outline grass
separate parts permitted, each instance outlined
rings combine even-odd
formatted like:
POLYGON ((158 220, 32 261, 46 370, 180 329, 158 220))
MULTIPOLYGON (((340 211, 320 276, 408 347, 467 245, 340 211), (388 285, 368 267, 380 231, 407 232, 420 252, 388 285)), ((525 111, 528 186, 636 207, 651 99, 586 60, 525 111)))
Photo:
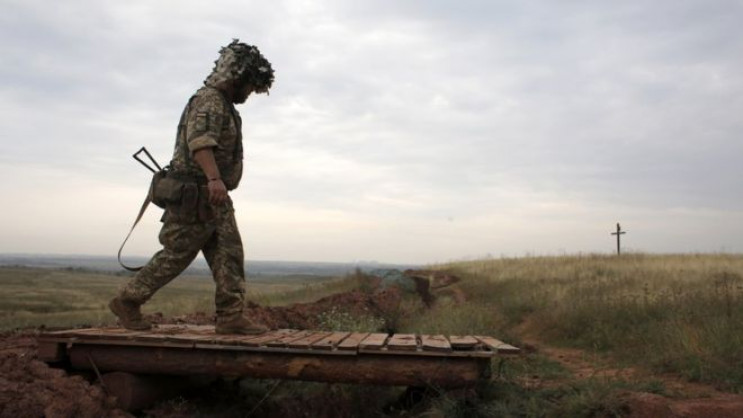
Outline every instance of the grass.
MULTIPOLYGON (((597 255, 509 258, 457 262, 437 266, 463 278, 457 285, 467 296, 467 302, 460 304, 443 297, 428 311, 414 295, 405 296, 395 325, 395 332, 491 335, 518 346, 527 335, 549 345, 580 348, 592 356, 661 373, 671 372, 692 381, 705 382, 731 392, 743 392, 743 256, 734 255, 664 255, 624 254, 620 257, 597 255)), ((460 417, 561 417, 622 416, 628 412, 623 394, 630 390, 664 394, 663 382, 649 377, 630 381, 610 378, 577 379, 559 364, 536 352, 492 362, 493 378, 476 392, 445 393, 399 416, 460 417)), ((126 279, 107 275, 34 269, 0 269, 0 329, 43 324, 61 326, 114 321, 103 305, 126 279)), ((378 416, 380 406, 394 398, 395 390, 348 385, 327 385, 289 382, 270 394, 268 387, 249 387, 251 400, 269 395, 264 411, 294 407, 281 405, 294 398, 319 411, 332 407, 337 416, 378 416)), ((249 298, 266 306, 312 301, 331 294, 354 289, 369 290, 359 275, 324 282, 298 285, 249 283, 249 298)), ((212 311, 213 283, 209 278, 181 278, 164 288, 144 309, 172 315, 197 310, 212 311)), ((322 313, 323 329, 372 330, 379 325, 379 318, 351 318, 340 310, 322 313)))
MULTIPOLYGON (((535 327, 532 331, 548 343, 574 347, 610 355, 621 361, 646 367, 656 371, 678 373, 693 381, 706 382, 727 390, 741 392, 743 388, 743 257, 735 255, 662 255, 627 254, 621 257, 592 255, 564 257, 539 257, 463 262, 442 266, 466 278, 461 285, 472 298, 469 303, 480 307, 466 307, 470 311, 491 310, 494 318, 481 318, 477 315, 462 313, 473 320, 469 329, 488 328, 497 335, 514 335, 515 327, 528 318, 535 327)), ((458 319, 450 318, 446 322, 456 323, 458 319)))
POLYGON ((346 277, 332 278, 328 278, 321 282, 314 281, 309 283, 304 284, 300 283, 292 285, 282 285, 280 289, 275 288, 268 290, 262 282, 257 282, 254 287, 248 282, 248 299, 262 305, 269 306, 281 306, 296 303, 302 303, 316 300, 333 294, 350 291, 354 289, 358 289, 361 285, 359 277, 352 275, 346 277))
POLYGON ((318 315, 319 325, 318 329, 328 331, 345 331, 352 330, 356 332, 377 332, 385 327, 385 320, 370 314, 364 315, 353 315, 334 306, 330 311, 324 312, 318 315))
MULTIPOLYGON (((118 275, 66 269, 61 270, 15 267, 1 267, 0 272, 0 330, 43 326, 52 328, 113 323, 115 319, 106 306, 108 302, 129 278, 118 275)), ((178 278, 160 290, 142 309, 145 314, 159 312, 166 316, 173 316, 196 312, 214 313, 214 284, 211 277, 185 276, 178 278)), ((304 285, 294 277, 287 281, 278 276, 273 281, 265 276, 259 283, 247 279, 248 299, 267 304, 280 304, 295 301, 310 300, 316 296, 321 296, 352 285, 337 279, 324 278, 325 286, 317 283, 317 278, 312 278, 311 284, 304 285)))

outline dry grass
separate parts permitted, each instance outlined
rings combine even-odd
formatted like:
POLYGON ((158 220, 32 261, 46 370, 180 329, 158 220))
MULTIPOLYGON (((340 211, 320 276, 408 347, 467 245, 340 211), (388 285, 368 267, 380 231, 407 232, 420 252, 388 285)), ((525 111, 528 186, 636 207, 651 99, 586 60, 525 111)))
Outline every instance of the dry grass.
MULTIPOLYGON (((85 325, 97 325, 114 322, 115 318, 108 310, 107 303, 129 278, 114 275, 75 270, 54 270, 48 269, 7 267, 0 269, 0 330, 42 326, 51 327, 69 327, 85 325)), ((176 279, 158 292, 143 308, 144 313, 159 312, 167 316, 181 315, 196 312, 214 312, 214 283, 210 277, 184 276, 176 279)), ((284 302, 310 300, 317 295, 324 295, 343 285, 337 280, 331 282, 335 283, 327 288, 319 284, 303 284, 295 279, 287 283, 278 276, 273 284, 270 277, 258 282, 248 281, 248 299, 259 301, 266 304, 275 304, 284 302)))
MULTIPOLYGON (((621 257, 596 255, 483 260, 455 263, 439 267, 450 269, 466 278, 461 285, 471 297, 470 303, 493 312, 493 318, 487 319, 493 334, 512 336, 514 328, 527 318, 537 327, 534 331, 549 342, 611 354, 624 361, 649 367, 659 371, 670 371, 682 374, 691 380, 711 383, 735 391, 743 390, 743 309, 743 257, 736 255, 663 255, 627 254, 621 257)), ((463 312, 475 321, 470 328, 477 329, 487 326, 483 318, 463 312)), ((478 311, 470 306, 465 309, 478 311)))
MULTIPOLYGON (((528 319, 541 339, 550 344, 571 346, 616 357, 626 364, 679 373, 691 380, 708 382, 735 392, 743 388, 743 257, 735 255, 662 255, 626 254, 621 257, 594 255, 478 260, 439 265, 463 278, 458 285, 469 298, 463 305, 444 298, 431 310, 426 310, 414 296, 404 299, 403 311, 411 313, 400 320, 398 332, 406 331, 439 334, 490 334, 518 345, 519 325, 528 319)), ((570 380, 569 374, 558 364, 536 353, 494 364, 495 379, 482 387, 478 398, 442 396, 406 416, 517 417, 568 416, 620 416, 624 406, 617 394, 627 390, 662 392, 664 388, 655 381, 642 382, 570 380), (556 383, 533 389, 522 383, 535 377, 556 383)), ((0 330, 32 325, 63 326, 113 322, 104 305, 126 278, 91 273, 34 269, 0 269, 0 330)), ((369 397, 366 387, 292 383, 266 403, 280 407, 285 399, 301 399, 303 411, 327 408, 352 411, 347 416, 378 416, 382 402, 395 394, 385 389, 369 397)), ((159 311, 169 315, 212 310, 213 284, 210 278, 183 277, 166 286, 144 309, 147 313, 159 311)), ((314 300, 327 295, 364 286, 355 275, 321 284, 249 283, 249 298, 267 306, 314 300)), ((327 312, 327 328, 361 326, 358 321, 327 312)), ((263 388, 255 395, 263 399, 267 392, 263 388)))

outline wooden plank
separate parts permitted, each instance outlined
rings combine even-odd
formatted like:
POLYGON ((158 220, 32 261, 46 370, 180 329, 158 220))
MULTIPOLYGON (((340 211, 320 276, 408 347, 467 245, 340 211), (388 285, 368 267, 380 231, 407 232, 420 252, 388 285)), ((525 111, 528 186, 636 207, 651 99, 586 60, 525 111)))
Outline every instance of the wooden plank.
POLYGON ((311 334, 301 338, 297 340, 294 340, 288 343, 288 347, 295 349, 310 349, 311 345, 316 342, 332 334, 332 332, 322 331, 317 332, 312 332, 311 334))
MULTIPOLYGON (((361 350, 382 351, 392 354, 396 351, 407 352, 415 351, 418 347, 414 334, 399 334, 389 337, 382 333, 371 334, 367 333, 329 332, 286 330, 277 330, 258 335, 214 335, 214 325, 200 325, 176 324, 158 326, 149 331, 133 331, 120 328, 92 328, 57 331, 42 333, 39 337, 40 343, 50 343, 43 348, 50 351, 44 354, 51 359, 59 356, 55 343, 84 344, 161 346, 203 347, 208 345, 217 348, 229 350, 232 346, 253 347, 287 347, 299 350, 343 350, 353 352, 361 350)), ((450 336, 448 346, 445 338, 440 335, 426 335, 419 337, 420 349, 417 354, 457 352, 480 353, 475 357, 486 356, 493 351, 502 354, 514 354, 521 351, 517 348, 493 337, 481 336, 450 336), (484 346, 484 350, 477 349, 484 346)))
POLYGON ((240 342, 241 345, 245 345, 251 347, 256 347, 264 345, 274 340, 279 339, 298 332, 297 330, 285 329, 279 329, 281 330, 270 331, 267 333, 260 335, 255 338, 247 339, 240 342))
POLYGON ((97 328, 84 328, 82 329, 74 329, 54 331, 49 331, 45 332, 40 336, 59 337, 73 337, 78 334, 76 333, 94 330, 100 330, 97 328))
POLYGON ((395 334, 387 341, 386 347, 390 350, 415 351, 418 347, 418 342, 416 334, 395 334))
POLYGON ((452 349, 450 344, 446 337, 442 335, 421 335, 421 348, 425 351, 433 351, 450 352, 452 349))
POLYGON ((358 347, 359 349, 374 350, 381 350, 385 343, 389 335, 385 333, 371 333, 359 343, 358 347))
POLYGON ((284 336, 273 340, 264 344, 270 347, 287 347, 289 343, 294 341, 308 336, 314 333, 311 331, 304 330, 302 331, 298 331, 289 335, 284 336))
MULTIPOLYGON (((484 351, 478 350, 459 350, 446 352, 440 351, 430 351, 418 350, 414 351, 394 350, 390 350, 385 347, 383 349, 371 350, 359 349, 357 356, 370 355, 396 356, 400 357, 404 356, 409 357, 426 357, 449 358, 492 358, 496 353, 488 348, 484 351)), ((327 352, 315 351, 315 353, 329 353, 327 352)), ((330 353, 337 352, 335 351, 331 351, 330 353)))
POLYGON ((229 346, 236 346, 245 345, 254 339, 264 335, 265 334, 251 335, 237 335, 232 334, 228 335, 214 335, 208 336, 200 343, 207 343, 216 345, 229 346))
POLYGON ((358 349, 359 345, 364 339, 370 335, 370 333, 352 333, 337 344, 337 349, 340 350, 354 350, 354 351, 358 349))
POLYGON ((235 336, 234 341, 234 343, 240 346, 252 345, 255 344, 256 340, 263 338, 266 334, 267 333, 262 334, 235 336))
POLYGON ((161 334, 139 334, 141 335, 136 335, 130 338, 136 341, 140 341, 152 343, 166 343, 168 336, 161 334))
MULTIPOLYGON (((306 349, 302 349, 290 348, 285 346, 279 347, 272 347, 262 346, 256 347, 229 345, 230 346, 214 344, 210 345, 197 344, 191 348, 197 349, 233 352, 238 353, 243 352, 266 353, 278 353, 290 355, 296 354, 300 355, 304 354, 318 356, 357 356, 358 352, 347 350, 320 350, 308 348, 306 349)), ((493 351, 487 351, 492 355, 493 351)))
MULTIPOLYGON (((41 334, 39 338, 75 338, 79 341, 94 340, 125 340, 140 336, 170 336, 193 335, 214 335, 214 326, 210 325, 164 324, 155 326, 150 330, 140 331, 128 330, 120 327, 114 328, 96 328, 76 329, 60 331, 48 332, 41 334)), ((145 339, 152 339, 155 337, 145 337, 145 339)))
POLYGON ((166 336, 166 341, 176 343, 190 343, 194 344, 208 342, 213 339, 214 335, 208 335, 186 334, 181 334, 175 335, 166 336))
POLYGON ((299 354, 285 350, 271 352, 249 351, 231 351, 212 349, 184 349, 164 347, 157 348, 127 345, 122 346, 83 344, 72 346, 69 350, 70 365, 74 369, 91 370, 93 362, 101 372, 116 371, 136 374, 177 375, 181 376, 198 375, 239 377, 248 377, 260 379, 290 379, 310 381, 409 386, 430 386, 445 388, 467 387, 486 377, 490 369, 491 358, 446 357, 409 355, 405 356, 393 355, 378 351, 374 354, 354 355, 333 355, 317 350, 313 353, 299 354))
POLYGON ((340 342, 350 335, 352 333, 346 332, 334 332, 324 337, 319 340, 312 343, 311 346, 312 349, 327 350, 331 350, 335 349, 339 342, 340 342))
POLYGON ((482 336, 474 336, 485 345, 496 351, 500 354, 517 354, 521 351, 519 348, 512 346, 492 337, 482 336))
POLYGON ((147 334, 147 331, 135 331, 122 328, 101 329, 97 328, 93 328, 89 329, 81 329, 70 332, 65 336, 76 338, 82 340, 117 339, 115 340, 130 339, 139 335, 147 334))
POLYGON ((453 349, 457 350, 458 349, 472 349, 478 344, 479 344, 478 340, 471 336, 450 336, 449 339, 451 345, 453 349))
POLYGON ((214 325, 200 325, 178 324, 174 325, 164 324, 153 329, 154 333, 176 334, 181 335, 215 335, 215 329, 214 325))
POLYGON ((81 339, 77 337, 61 338, 51 337, 39 337, 38 340, 40 343, 55 342, 64 344, 68 347, 74 345, 108 345, 131 346, 162 347, 176 347, 193 348, 195 343, 193 342, 180 342, 164 340, 152 341, 128 339, 106 339, 102 338, 96 339, 81 339))

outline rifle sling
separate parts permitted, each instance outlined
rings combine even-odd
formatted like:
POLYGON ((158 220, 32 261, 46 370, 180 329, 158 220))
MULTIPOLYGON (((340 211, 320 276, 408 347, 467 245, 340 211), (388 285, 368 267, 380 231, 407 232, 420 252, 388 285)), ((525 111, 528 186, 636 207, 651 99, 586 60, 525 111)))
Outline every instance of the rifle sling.
POLYGON ((121 254, 123 249, 125 245, 132 233, 134 229, 141 219, 148 206, 151 201, 151 195, 149 191, 134 222, 130 230, 122 244, 118 252, 118 261, 120 265, 124 268, 129 271, 136 272, 142 269, 144 266, 135 267, 131 267, 124 264, 121 259, 121 254))

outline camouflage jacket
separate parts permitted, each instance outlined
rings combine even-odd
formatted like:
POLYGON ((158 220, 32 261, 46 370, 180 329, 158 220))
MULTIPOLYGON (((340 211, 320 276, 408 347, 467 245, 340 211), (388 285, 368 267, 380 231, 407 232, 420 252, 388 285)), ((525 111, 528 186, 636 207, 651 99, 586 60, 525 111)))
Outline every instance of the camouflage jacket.
POLYGON ((243 153, 241 127, 241 119, 233 104, 228 101, 218 89, 206 86, 198 90, 191 98, 185 108, 180 120, 174 153, 170 164, 173 172, 196 178, 201 181, 205 181, 205 175, 199 166, 192 158, 195 151, 208 147, 213 147, 215 159, 222 178, 228 190, 232 190, 237 187, 242 176, 243 166, 243 153))

